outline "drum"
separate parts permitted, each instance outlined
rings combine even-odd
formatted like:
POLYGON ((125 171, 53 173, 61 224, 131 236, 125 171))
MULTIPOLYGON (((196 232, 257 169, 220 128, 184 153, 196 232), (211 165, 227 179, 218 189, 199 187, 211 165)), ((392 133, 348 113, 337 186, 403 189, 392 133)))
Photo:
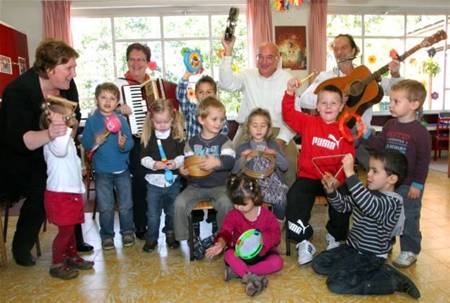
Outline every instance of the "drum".
POLYGON ((258 255, 262 248, 262 237, 261 232, 255 229, 249 229, 243 233, 238 239, 236 243, 235 250, 236 255, 240 257, 240 258, 244 260, 248 260, 252 259, 258 255))
POLYGON ((184 167, 188 169, 189 171, 189 176, 196 177, 204 177, 209 175, 213 172, 211 171, 204 170, 199 167, 199 165, 204 159, 204 157, 195 155, 193 156, 186 157, 184 163, 184 167))

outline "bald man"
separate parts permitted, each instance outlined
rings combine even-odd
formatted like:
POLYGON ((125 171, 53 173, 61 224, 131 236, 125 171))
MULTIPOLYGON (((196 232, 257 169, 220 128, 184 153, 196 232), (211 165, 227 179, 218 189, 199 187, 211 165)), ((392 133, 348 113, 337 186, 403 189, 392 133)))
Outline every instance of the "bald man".
MULTIPOLYGON (((270 112, 276 137, 276 142, 281 146, 285 153, 290 165, 289 169, 285 176, 286 181, 289 186, 294 182, 296 173, 297 151, 295 144, 292 140, 295 134, 287 127, 282 118, 281 111, 281 102, 286 89, 288 80, 292 77, 291 74, 281 69, 280 62, 280 54, 277 46, 272 43, 263 43, 258 47, 257 56, 257 69, 249 69, 239 73, 233 73, 231 66, 232 62, 232 55, 235 39, 229 41, 221 40, 225 51, 223 60, 219 70, 219 88, 232 92, 237 91, 242 91, 243 95, 239 112, 238 113, 237 122, 242 125, 251 111, 255 108, 260 107, 265 109, 270 112)), ((240 126, 234 138, 234 143, 236 148, 242 141, 242 129, 240 126)))

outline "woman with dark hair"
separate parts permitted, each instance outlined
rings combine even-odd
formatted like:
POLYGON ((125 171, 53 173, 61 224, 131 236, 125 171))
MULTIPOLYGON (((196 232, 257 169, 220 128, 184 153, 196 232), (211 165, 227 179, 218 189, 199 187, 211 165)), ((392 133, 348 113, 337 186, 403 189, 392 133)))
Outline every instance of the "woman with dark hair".
MULTIPOLYGON (((146 210, 147 210, 146 197, 146 182, 144 178, 147 171, 140 163, 141 157, 141 149, 140 138, 137 136, 133 136, 134 142, 135 143, 130 153, 130 162, 129 167, 132 177, 133 214, 136 231, 136 238, 143 239, 147 229, 146 210)), ((125 85, 135 85, 140 84, 150 79, 150 76, 146 73, 151 57, 151 51, 148 46, 140 43, 133 43, 126 48, 127 72, 116 80, 115 84, 120 88, 125 85)), ((133 112, 130 107, 123 103, 123 96, 121 96, 121 104, 119 108, 120 112, 125 115, 129 115, 133 112)))
MULTIPOLYGON (((78 53, 64 42, 55 40, 45 40, 37 47, 34 66, 5 87, 0 115, 0 137, 2 148, 3 174, 7 183, 5 187, 10 196, 24 196, 25 200, 20 211, 12 246, 13 256, 17 264, 25 266, 34 266, 35 261, 31 254, 31 250, 36 241, 41 226, 45 218, 45 213, 43 203, 43 196, 46 185, 46 165, 43 155, 43 146, 50 141, 65 134, 67 129, 64 121, 50 123, 48 129, 40 130, 39 122, 45 100, 49 95, 60 96, 73 101, 78 101, 78 92, 74 81, 76 64, 78 53)), ((79 109, 76 114, 79 121, 80 115, 79 109)))

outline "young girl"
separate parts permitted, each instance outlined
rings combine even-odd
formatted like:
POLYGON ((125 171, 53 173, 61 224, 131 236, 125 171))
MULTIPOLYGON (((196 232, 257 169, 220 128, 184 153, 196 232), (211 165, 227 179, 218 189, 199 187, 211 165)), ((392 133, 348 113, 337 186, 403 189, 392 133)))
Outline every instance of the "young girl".
POLYGON ((270 114, 267 110, 260 108, 256 108, 250 114, 247 119, 245 126, 246 131, 244 137, 245 142, 238 147, 236 151, 236 160, 232 173, 236 174, 247 165, 253 165, 253 168, 259 167, 263 168, 267 168, 267 160, 256 158, 252 160, 258 152, 262 152, 266 155, 275 156, 276 163, 274 172, 270 176, 257 180, 261 189, 263 202, 272 204, 274 209, 274 213, 279 220, 283 220, 285 215, 286 197, 288 188, 283 179, 283 174, 288 168, 288 162, 278 145, 272 138, 272 123, 270 114), (253 161, 250 163, 245 163, 248 161, 253 161))
POLYGON ((46 190, 44 193, 44 204, 48 221, 58 226, 58 233, 54 240, 52 248, 53 254, 53 261, 49 272, 51 276, 63 279, 71 279, 78 276, 78 269, 92 269, 94 262, 85 260, 77 255, 74 226, 84 222, 83 197, 85 190, 81 172, 81 162, 77 154, 75 144, 71 135, 76 133, 72 128, 74 118, 67 120, 67 108, 59 104, 49 106, 48 112, 44 112, 41 119, 41 125, 43 129, 49 128, 49 123, 60 123, 65 120, 68 127, 65 135, 52 140, 44 146, 43 150, 45 159, 47 166, 47 181, 46 190))
POLYGON ((184 122, 179 113, 175 111, 170 101, 166 100, 156 100, 152 104, 148 115, 145 122, 143 132, 141 138, 141 144, 143 145, 141 163, 148 171, 145 177, 147 184, 147 223, 148 229, 145 235, 145 244, 143 249, 146 253, 154 250, 157 245, 159 231, 161 211, 164 209, 165 215, 165 224, 166 242, 169 247, 176 248, 179 246, 179 242, 175 240, 175 236, 173 228, 174 202, 180 190, 180 181, 178 175, 178 168, 184 163, 184 122))
POLYGON ((216 239, 215 244, 206 251, 206 256, 211 258, 219 254, 225 249, 224 259, 226 264, 224 279, 228 281, 232 278, 242 278, 242 282, 246 284, 246 294, 253 297, 267 287, 268 281, 265 275, 279 271, 283 265, 283 261, 276 248, 280 242, 281 234, 278 223, 274 215, 270 211, 265 208, 261 207, 262 202, 259 188, 255 180, 246 176, 235 176, 230 178, 228 185, 230 197, 234 205, 234 209, 228 212, 224 219, 223 225, 216 239), (235 254, 235 245, 241 234, 250 229, 257 229, 262 235, 262 248, 258 255, 252 259, 246 261, 235 254))

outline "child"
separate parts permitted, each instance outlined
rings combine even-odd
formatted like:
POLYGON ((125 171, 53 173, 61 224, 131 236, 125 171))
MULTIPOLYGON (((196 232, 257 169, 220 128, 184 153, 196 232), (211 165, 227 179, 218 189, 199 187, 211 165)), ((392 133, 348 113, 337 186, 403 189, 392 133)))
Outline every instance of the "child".
POLYGON ((348 294, 390 294, 396 291, 405 292, 415 298, 420 298, 420 292, 410 279, 385 263, 389 252, 392 248, 391 237, 396 232, 395 228, 399 226, 403 204, 402 197, 394 191, 396 186, 400 185, 406 174, 407 163, 405 157, 394 149, 379 153, 375 153, 370 157, 369 164, 370 168, 367 175, 368 187, 364 187, 355 174, 353 157, 348 153, 342 161, 347 185, 350 191, 350 195, 343 195, 336 191, 336 179, 329 174, 325 174, 322 180, 323 185, 327 193, 328 200, 335 209, 341 212, 353 211, 353 223, 346 244, 321 253, 313 260, 312 267, 319 274, 328 275, 327 282, 328 288, 335 293, 348 294))
POLYGON ((283 266, 283 261, 276 249, 280 242, 281 234, 278 223, 274 215, 270 211, 265 208, 261 207, 262 203, 261 195, 258 184, 255 179, 245 176, 239 177, 235 176, 230 178, 228 187, 231 199, 235 208, 226 214, 222 227, 216 238, 215 244, 206 250, 206 256, 211 258, 219 254, 225 250, 224 259, 226 264, 224 278, 226 282, 233 278, 242 278, 243 283, 246 283, 246 292, 248 296, 253 296, 261 292, 267 286, 268 281, 265 275, 279 271, 283 266), (262 238, 261 242, 263 245, 261 250, 256 257, 247 261, 238 257, 235 253, 235 246, 239 236, 249 229, 255 229, 261 232, 262 238))
MULTIPOLYGON (((187 71, 185 73, 179 82, 176 91, 177 99, 179 103, 185 119, 185 125, 187 140, 188 140, 201 132, 201 126, 197 119, 197 103, 189 102, 188 91, 189 78, 193 74, 187 71)), ((208 97, 217 97, 217 85, 213 78, 209 76, 202 76, 197 82, 195 86, 195 96, 198 102, 200 102, 208 97)), ((228 124, 226 120, 221 131, 222 134, 227 135, 228 133, 228 124)))
POLYGON ((179 113, 175 111, 170 101, 161 99, 153 102, 145 122, 141 140, 143 146, 141 163, 148 171, 145 177, 147 184, 147 223, 148 229, 145 235, 145 244, 142 249, 146 252, 154 250, 157 245, 158 241, 161 213, 163 208, 165 213, 165 224, 166 242, 169 248, 176 248, 180 245, 175 239, 173 227, 174 201, 180 190, 180 181, 178 177, 178 169, 183 163, 184 138, 183 121, 179 113), (163 154, 162 156, 160 148, 162 148, 163 154))
MULTIPOLYGON (((282 101, 282 110, 283 118, 287 125, 301 136, 302 140, 301 151, 298 161, 297 179, 288 191, 286 213, 289 238, 297 241, 298 255, 298 261, 300 265, 311 262, 316 248, 307 240, 313 235, 313 230, 309 222, 312 208, 314 204, 315 196, 324 195, 321 179, 323 172, 329 172, 336 176, 341 184, 345 177, 340 171, 342 155, 348 153, 354 154, 353 144, 344 139, 339 130, 337 118, 344 105, 342 92, 334 86, 326 86, 319 92, 317 106, 318 116, 313 116, 294 110, 295 91, 300 85, 299 81, 295 79, 288 80, 287 90, 282 101), (316 157, 324 157, 317 160, 316 157)), ((339 241, 345 240, 347 235, 350 214, 337 212, 333 207, 328 207, 329 220, 326 227, 328 232, 326 236, 328 250, 339 245, 339 241)))
MULTIPOLYGON (((200 168, 204 170, 212 170, 212 173, 204 177, 188 177, 188 184, 185 190, 178 195, 175 202, 175 219, 174 223, 176 239, 179 241, 188 239, 188 218, 187 214, 191 212, 192 207, 200 200, 211 200, 217 212, 217 222, 220 229, 224 216, 232 207, 226 188, 226 180, 235 163, 235 153, 233 149, 232 143, 225 135, 220 134, 225 118, 225 108, 223 104, 214 97, 208 97, 199 103, 198 112, 198 118, 199 122, 202 127, 201 133, 191 138, 186 145, 184 156, 187 157, 195 155, 204 157, 204 161, 200 164, 200 168)), ((183 165, 179 171, 184 175, 188 175, 189 171, 183 165)))
MULTIPOLYGON (((189 79, 193 74, 185 70, 185 73, 178 84, 176 91, 178 101, 185 119, 185 127, 187 139, 188 140, 201 133, 201 126, 197 119, 197 103, 190 102, 188 96, 188 89, 189 79)), ((198 102, 200 102, 208 97, 217 97, 217 85, 212 77, 205 75, 198 80, 195 86, 195 96, 198 102)), ((194 230, 196 234, 199 234, 200 225, 198 224, 203 220, 204 212, 202 211, 194 211, 192 215, 194 230)), ((216 211, 214 210, 208 210, 207 222, 212 223, 213 225, 213 233, 217 232, 216 211)), ((226 118, 221 133, 226 136, 228 135, 228 124, 226 118)))
MULTIPOLYGON (((276 161, 276 167, 273 174, 257 181, 261 189, 263 201, 272 204, 274 208, 274 213, 279 220, 283 220, 285 215, 286 199, 286 194, 288 190, 288 186, 284 183, 283 174, 288 168, 288 162, 284 156, 278 145, 272 138, 272 123, 270 114, 267 110, 260 108, 255 108, 249 115, 245 124, 246 133, 245 136, 246 142, 240 145, 236 150, 237 157, 232 173, 236 174, 245 166, 247 161, 252 161, 258 151, 263 152, 268 155, 274 156, 276 161)), ((261 160, 256 159, 252 164, 263 168, 267 168, 261 160)))
POLYGON ((133 221, 130 172, 128 168, 129 158, 129 153, 133 145, 133 140, 131 140, 131 132, 127 122, 121 114, 114 112, 118 104, 120 96, 120 92, 116 85, 109 83, 104 83, 97 86, 95 92, 95 96, 97 104, 97 108, 93 115, 87 119, 81 142, 84 148, 89 151, 95 146, 99 145, 94 154, 92 160, 95 173, 95 182, 96 198, 100 215, 100 233, 103 249, 108 250, 114 248, 114 215, 115 191, 117 194, 117 199, 119 206, 119 211, 120 231, 122 235, 122 240, 123 246, 134 246, 134 225, 133 221), (113 115, 117 115, 121 125, 119 133, 106 132, 105 119, 113 115))
MULTIPOLYGON (((401 81, 392 86, 390 93, 390 102, 389 109, 394 119, 387 121, 379 135, 371 137, 367 141, 363 141, 363 147, 380 151, 388 148, 397 150, 404 154, 408 161, 408 173, 403 183, 396 191, 403 197, 405 212, 405 225, 403 234, 400 238, 401 253, 395 260, 393 264, 399 267, 408 267, 416 261, 421 249, 420 214, 425 181, 428 173, 428 169, 430 158, 431 142, 429 134, 425 127, 420 124, 416 119, 417 112, 421 110, 423 104, 426 97, 426 91, 423 85, 419 81, 406 79, 401 81)), ((366 162, 365 160, 358 157, 361 162, 366 162)))
POLYGON ((65 280, 74 278, 78 276, 78 269, 84 270, 93 268, 94 262, 85 260, 77 255, 75 236, 75 224, 84 223, 83 194, 85 190, 81 172, 81 162, 78 156, 74 141, 71 135, 76 133, 76 124, 74 124, 74 118, 68 119, 64 119, 70 117, 67 107, 62 104, 56 103, 49 104, 48 113, 44 112, 41 119, 42 128, 47 129, 50 123, 54 123, 66 121, 67 126, 67 130, 65 135, 52 140, 44 146, 43 151, 44 156, 47 166, 47 185, 44 194, 44 204, 48 221, 58 226, 58 233, 54 240, 52 248, 53 256, 52 264, 49 271, 51 276, 65 280), (75 126, 72 131, 72 126, 75 126))

